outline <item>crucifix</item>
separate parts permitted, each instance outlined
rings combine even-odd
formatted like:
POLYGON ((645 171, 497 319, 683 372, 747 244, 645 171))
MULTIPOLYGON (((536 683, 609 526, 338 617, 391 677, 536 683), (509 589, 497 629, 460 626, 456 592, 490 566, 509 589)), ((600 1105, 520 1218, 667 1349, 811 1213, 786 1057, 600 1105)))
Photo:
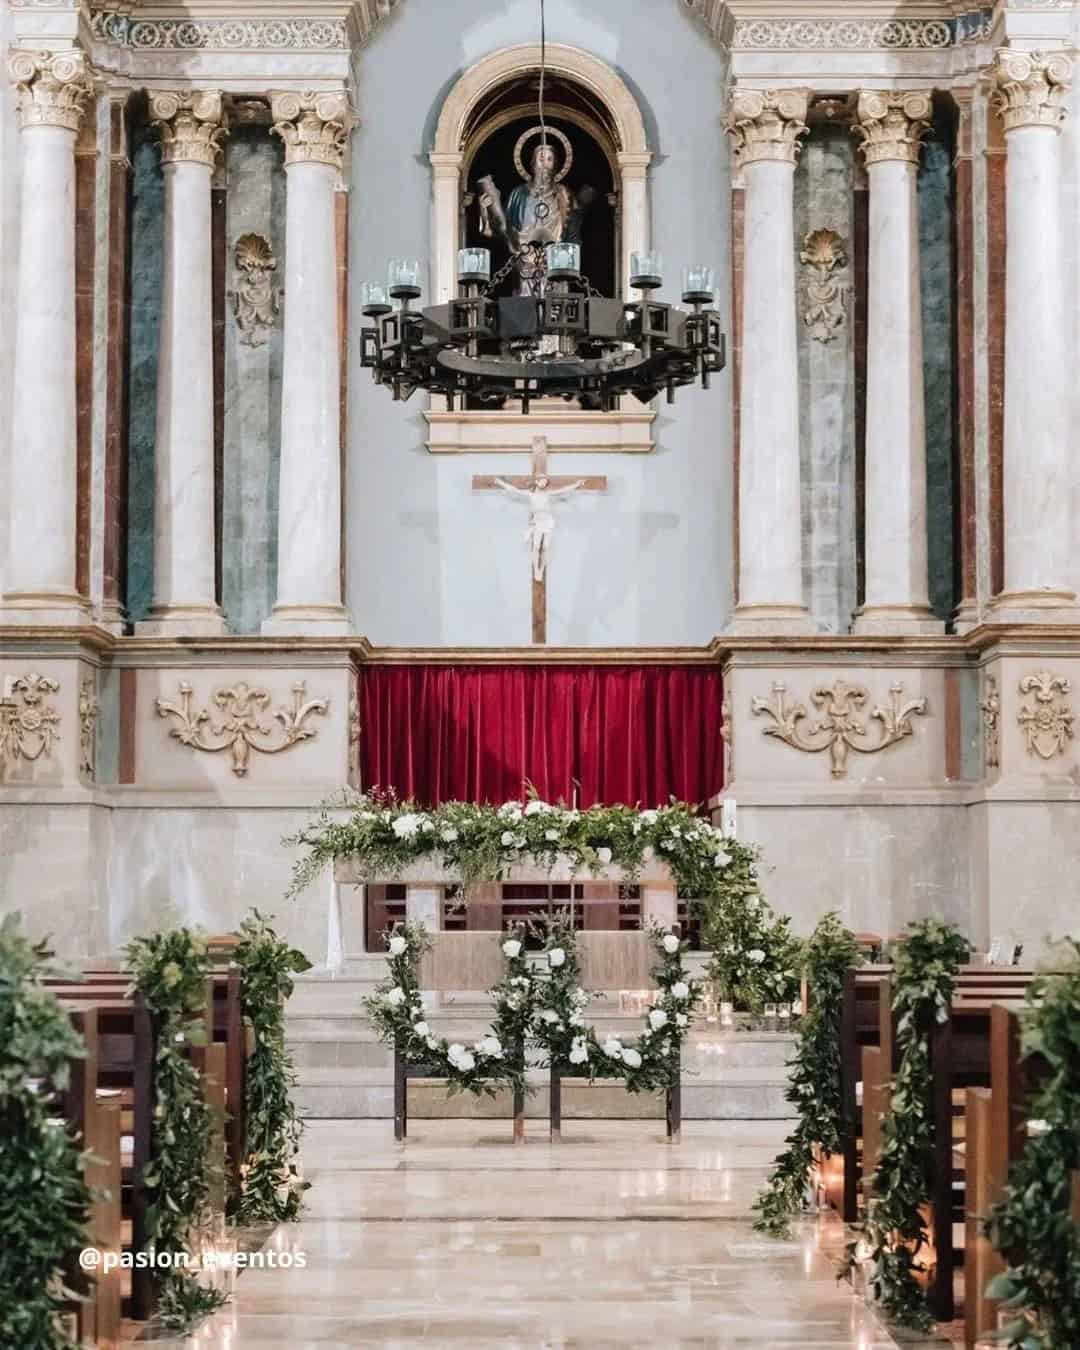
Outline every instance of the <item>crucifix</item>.
POLYGON ((472 485, 474 490, 499 490, 527 504, 530 515, 525 538, 530 548, 532 587, 532 643, 545 644, 547 640, 547 592, 546 585, 551 539, 555 523, 551 508, 554 502, 567 498, 579 490, 600 491, 607 489, 606 476, 590 476, 574 479, 569 477, 549 476, 547 470, 547 442, 544 436, 533 438, 531 453, 531 473, 527 476, 502 477, 487 475, 474 475, 472 485))

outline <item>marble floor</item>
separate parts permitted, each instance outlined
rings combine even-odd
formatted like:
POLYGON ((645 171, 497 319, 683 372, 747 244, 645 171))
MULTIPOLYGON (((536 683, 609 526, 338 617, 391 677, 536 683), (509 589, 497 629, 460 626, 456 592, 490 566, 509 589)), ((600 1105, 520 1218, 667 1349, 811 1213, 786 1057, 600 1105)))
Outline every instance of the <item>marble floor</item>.
POLYGON ((843 1241, 835 1219, 813 1221, 795 1243, 773 1243, 752 1232, 749 1206, 786 1131, 783 1122, 689 1122, 680 1147, 667 1146, 656 1121, 567 1121, 562 1146, 552 1147, 538 1124, 517 1149, 508 1140, 508 1121, 412 1121, 408 1143, 395 1145, 389 1120, 311 1121, 305 1137, 303 1165, 312 1186, 303 1222, 279 1229, 270 1240, 275 1250, 305 1254, 305 1268, 247 1271, 239 1277, 232 1304, 187 1340, 156 1343, 216 1350, 343 1350, 347 1347, 451 1347, 455 1350, 604 1350, 627 1347, 766 1347, 773 1350, 879 1350, 896 1345, 862 1302, 835 1281, 832 1259, 843 1241))

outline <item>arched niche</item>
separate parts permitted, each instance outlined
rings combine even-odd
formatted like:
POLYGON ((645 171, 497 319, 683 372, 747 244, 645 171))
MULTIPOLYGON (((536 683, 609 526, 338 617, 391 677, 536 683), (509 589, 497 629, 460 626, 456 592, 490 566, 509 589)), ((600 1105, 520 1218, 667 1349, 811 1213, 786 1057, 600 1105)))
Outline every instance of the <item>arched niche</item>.
MULTIPOLYGON (((469 171, 478 148, 501 125, 535 113, 536 104, 521 93, 522 86, 540 72, 541 45, 534 43, 503 49, 482 59, 463 74, 445 98, 429 157, 433 168, 431 286, 435 303, 444 303, 457 292, 457 252, 462 243, 463 213, 470 184, 469 171)), ((548 43, 545 54, 547 77, 558 102, 547 105, 550 116, 576 124, 608 157, 615 192, 617 256, 615 271, 621 293, 627 290, 630 254, 649 248, 649 224, 647 172, 651 158, 640 108, 624 81, 611 66, 579 48, 548 43), (577 93, 575 98, 557 98, 560 89, 577 93)), ((640 405, 616 413, 587 413, 562 406, 525 418, 515 411, 446 413, 434 404, 429 415, 429 448, 434 451, 526 450, 534 434, 547 434, 551 449, 649 451, 654 414, 640 405)))

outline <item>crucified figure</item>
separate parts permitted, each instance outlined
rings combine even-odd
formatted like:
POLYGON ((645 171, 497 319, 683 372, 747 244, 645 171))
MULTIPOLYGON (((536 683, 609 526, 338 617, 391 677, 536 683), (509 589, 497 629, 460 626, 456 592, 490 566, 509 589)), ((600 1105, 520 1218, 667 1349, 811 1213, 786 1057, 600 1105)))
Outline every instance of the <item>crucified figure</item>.
POLYGON ((526 489, 517 487, 501 478, 495 478, 495 484, 512 497, 526 502, 529 508, 529 522, 524 538, 530 544, 533 580, 538 581, 544 580, 550 548, 550 541, 555 522, 550 508, 552 502, 569 497, 585 485, 585 479, 580 479, 569 485, 561 488, 550 488, 548 476, 541 475, 533 479, 533 485, 526 489))

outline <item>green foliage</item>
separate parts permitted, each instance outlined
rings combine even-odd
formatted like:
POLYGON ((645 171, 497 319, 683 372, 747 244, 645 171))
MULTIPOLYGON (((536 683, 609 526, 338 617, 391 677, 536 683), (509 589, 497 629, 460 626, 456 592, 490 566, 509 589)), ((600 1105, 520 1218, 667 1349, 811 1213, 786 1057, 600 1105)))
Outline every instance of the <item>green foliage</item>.
POLYGON ((64 1288, 64 1264, 85 1244, 91 1196, 84 1177, 84 1153, 54 1116, 57 1095, 67 1087, 71 1059, 84 1057, 84 1046, 58 1001, 39 984, 45 958, 44 944, 33 944, 19 930, 19 916, 11 914, 0 923, 0 1212, 3 1216, 3 1239, 0 1243, 0 1345, 27 1350, 66 1350, 74 1344, 61 1331, 55 1317, 62 1304, 76 1295, 64 1288))
POLYGON ((594 1029, 586 1025, 583 1012, 591 997, 581 987, 575 935, 568 922, 555 924, 548 936, 543 955, 548 967, 548 978, 541 984, 534 1023, 535 1042, 543 1051, 548 1065, 556 1064, 589 1079, 621 1077, 629 1093, 667 1089, 678 1080, 681 1062, 681 1047, 701 995, 700 984, 688 978, 682 962, 687 945, 656 927, 651 933, 659 962, 652 972, 659 992, 646 1017, 641 1035, 629 1045, 613 1035, 598 1043, 594 1029))
POLYGON ((934 918, 909 925, 906 936, 890 952, 894 966, 893 997, 899 1065, 892 1082, 889 1112, 884 1116, 880 1160, 871 1182, 872 1194, 858 1241, 848 1248, 848 1271, 864 1256, 870 1261, 869 1285, 887 1315, 902 1326, 921 1331, 933 1329, 933 1319, 916 1276, 927 1269, 918 1254, 930 1242, 923 1215, 931 1193, 934 1141, 930 1039, 934 1025, 945 1022, 949 1016, 953 984, 959 966, 968 958, 969 945, 954 927, 934 918))
POLYGON ((212 1219, 210 1203, 210 1171, 224 1162, 211 1156, 211 1112, 205 1100, 199 1075, 188 1054, 189 1047, 206 1044, 204 1014, 210 970, 205 935, 183 927, 133 940, 126 948, 127 968, 155 1021, 157 1032, 154 1062, 155 1107, 150 1158, 142 1179, 150 1197, 147 1212, 148 1249, 165 1254, 187 1251, 192 1258, 187 1269, 173 1265, 160 1271, 159 1315, 164 1326, 183 1330, 227 1301, 221 1291, 200 1283, 192 1268, 208 1236, 212 1219))
POLYGON ((742 856, 732 856, 737 876, 723 893, 707 902, 703 916, 703 939, 712 952, 707 974, 724 997, 740 1008, 760 1014, 766 1002, 791 1002, 798 994, 802 957, 801 944, 790 929, 790 917, 777 915, 760 894, 753 855, 743 846, 733 846, 733 841, 725 841, 725 849, 734 854, 738 848, 742 856))
POLYGON ((1007 1190, 988 1218, 987 1233, 1009 1266, 992 1284, 987 1295, 1003 1300, 1017 1314, 1001 1338, 1021 1350, 1073 1350, 1080 1345, 1080 1229, 1070 1214, 1071 1176, 1080 1171, 1080 942, 1069 942, 1070 966, 1059 976, 1038 978, 1030 988, 1023 1021, 1022 1045, 1025 1056, 1041 1056, 1048 1072, 1030 1107, 1031 1115, 1042 1123, 1011 1173, 1007 1190))
POLYGON ((841 1066, 840 1031, 845 971, 860 961, 859 948, 852 934, 841 923, 834 912, 821 918, 804 950, 809 1005, 799 1025, 799 1038, 786 1099, 795 1109, 799 1121, 787 1141, 787 1147, 776 1159, 770 1182, 754 1204, 756 1230, 778 1237, 790 1237, 792 1218, 802 1212, 815 1156, 815 1147, 824 1158, 840 1152, 843 1107, 840 1088, 841 1066))
POLYGON ((234 958, 241 971, 241 997, 245 1022, 253 1031, 254 1047, 246 1065, 244 1162, 239 1194, 235 1199, 235 1220, 244 1225, 293 1221, 298 1217, 307 1183, 300 1179, 296 1164, 302 1127, 290 1094, 296 1079, 285 1042, 284 1004, 293 991, 293 975, 312 968, 304 954, 279 937, 265 917, 254 909, 241 925, 234 958))

